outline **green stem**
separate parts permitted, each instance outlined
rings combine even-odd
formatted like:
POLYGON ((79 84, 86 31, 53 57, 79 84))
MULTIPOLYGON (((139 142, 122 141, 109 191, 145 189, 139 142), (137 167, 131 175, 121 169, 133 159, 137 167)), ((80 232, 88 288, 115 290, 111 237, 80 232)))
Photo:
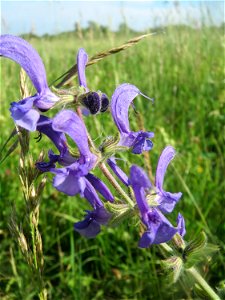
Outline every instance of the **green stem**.
POLYGON ((104 163, 100 163, 99 166, 103 173, 107 178, 113 186, 121 195, 127 203, 128 204, 132 207, 134 207, 134 204, 130 197, 128 196, 118 183, 109 171, 104 163))
POLYGON ((220 300, 220 298, 209 285, 196 269, 193 267, 190 268, 186 270, 189 274, 193 275, 192 276, 196 281, 202 288, 207 294, 208 295, 210 299, 215 300, 220 300))
MULTIPOLYGON (((220 298, 209 285, 197 270, 193 267, 186 269, 186 273, 187 272, 192 275, 192 276, 195 280, 201 287, 209 297, 210 299, 215 300, 221 300, 220 298)), ((171 254, 172 252, 173 254, 173 249, 167 244, 165 243, 160 244, 160 246, 167 252, 171 254)))

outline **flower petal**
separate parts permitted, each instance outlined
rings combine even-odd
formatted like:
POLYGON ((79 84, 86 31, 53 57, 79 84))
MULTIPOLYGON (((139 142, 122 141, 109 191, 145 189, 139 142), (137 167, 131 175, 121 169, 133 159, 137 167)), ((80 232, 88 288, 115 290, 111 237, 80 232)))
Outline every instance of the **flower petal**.
POLYGON ((68 150, 66 137, 65 137, 64 133, 53 130, 52 125, 52 119, 49 118, 45 116, 41 115, 37 125, 37 130, 42 133, 46 135, 55 145, 61 154, 65 153, 68 150))
POLYGON ((91 183, 85 178, 85 183, 84 196, 89 202, 93 208, 102 207, 103 205, 95 189, 91 183))
POLYGON ((142 132, 144 131, 132 132, 132 130, 129 134, 123 133, 122 132, 119 144, 119 145, 124 146, 131 148, 132 148, 132 153, 136 154, 140 154, 144 151, 148 151, 152 149, 153 145, 152 141, 149 139, 155 136, 153 132, 142 132))
POLYGON ((106 187, 105 183, 95 176, 92 174, 90 173, 86 175, 86 179, 88 179, 88 180, 95 189, 107 200, 111 202, 114 202, 114 198, 111 192, 107 186, 106 187))
POLYGON ((172 238, 178 231, 178 229, 174 227, 173 226, 164 216, 158 209, 151 209, 147 214, 145 218, 144 222, 148 229, 147 230, 143 235, 139 242, 139 247, 144 248, 145 248, 153 244, 158 244, 167 242, 172 239, 172 238))
POLYGON ((77 145, 78 148, 82 157, 85 157, 85 161, 90 164, 89 165, 90 169, 92 168, 95 163, 96 159, 96 156, 90 152, 89 146, 88 143, 88 138, 86 130, 86 128, 83 122, 75 112, 68 110, 64 110, 60 112, 53 118, 52 126, 53 130, 66 133, 67 134, 72 138, 77 145))
POLYGON ((54 103, 60 99, 52 93, 48 87, 45 69, 43 62, 36 50, 27 42, 21 38, 16 36, 10 35, 0 35, 0 55, 11 59, 20 65, 25 71, 29 77, 32 82, 38 93, 35 97, 35 103, 34 101, 35 106, 41 109, 48 109, 54 105, 54 103))
POLYGON ((70 196, 73 196, 79 193, 83 194, 84 190, 86 186, 85 178, 84 177, 87 173, 85 174, 84 170, 83 170, 78 162, 74 163, 68 167, 59 169, 51 169, 50 171, 56 175, 53 180, 53 186, 58 190, 70 196))
POLYGON ((38 111, 32 108, 33 102, 32 96, 28 98, 24 99, 19 102, 13 102, 12 101, 10 110, 12 118, 17 125, 22 127, 30 131, 35 131, 36 129, 37 123, 39 119, 40 115, 38 111))
POLYGON ((106 211, 104 207, 98 207, 92 211, 88 211, 88 212, 84 220, 76 223, 74 225, 74 229, 82 235, 88 238, 94 238, 100 231, 101 230, 100 225, 106 225, 111 215, 106 211))
POLYGON ((138 94, 140 94, 140 90, 136 87, 133 85, 125 83, 117 87, 113 95, 112 94, 111 106, 111 110, 114 121, 116 125, 121 133, 129 133, 130 131, 128 116, 128 113, 129 107, 131 103, 138 94))
POLYGON ((43 89, 47 89, 48 88, 46 76, 45 69, 43 62, 36 50, 27 42, 21 38, 16 36, 8 35, 2 35, 0 38, 0 55, 11 59, 18 63, 26 72, 29 77, 34 85, 38 93, 41 93, 43 89))
POLYGON ((162 212, 166 213, 170 213, 173 209, 176 204, 181 197, 183 193, 170 193, 163 190, 163 183, 165 174, 168 166, 171 161, 175 156, 176 153, 174 148, 171 146, 167 146, 163 151, 160 156, 157 167, 155 184, 158 191, 158 196, 159 208, 162 212))
POLYGON ((128 177, 123 171, 116 163, 116 161, 114 157, 112 157, 108 159, 107 162, 109 166, 117 177, 121 180, 121 182, 127 186, 129 186, 130 185, 128 177))
POLYGON ((181 192, 177 193, 173 193, 162 191, 163 192, 159 192, 156 198, 156 200, 159 204, 158 208, 164 213, 171 213, 173 210, 176 204, 179 200, 181 198, 182 194, 181 192))
POLYGON ((52 150, 49 150, 48 154, 49 160, 49 162, 45 162, 41 161, 42 162, 36 162, 35 166, 41 171, 43 172, 47 172, 51 171, 51 169, 55 168, 55 163, 58 162, 59 158, 59 155, 55 155, 52 150))
POLYGON ((157 188, 161 191, 163 188, 163 183, 165 174, 168 166, 171 161, 175 156, 176 152, 174 148, 171 146, 167 146, 162 152, 159 158, 156 173, 156 178, 155 183, 157 188))
POLYGON ((145 171, 141 168, 135 165, 132 165, 130 169, 130 177, 129 179, 132 186, 132 187, 136 186, 146 188, 148 189, 152 187, 152 185, 145 171))
POLYGON ((91 216, 87 215, 83 221, 78 222, 74 224, 74 229, 78 232, 83 236, 87 238, 92 238, 96 237, 96 235, 100 233, 101 229, 100 225, 94 220, 93 220, 91 216))
POLYGON ((79 85, 84 87, 87 88, 86 78, 85 75, 85 71, 86 65, 88 61, 88 56, 84 49, 82 48, 81 47, 78 51, 77 58, 77 69, 78 75, 79 85))
POLYGON ((177 224, 178 232, 182 237, 186 234, 185 221, 182 215, 179 213, 177 219, 177 224))

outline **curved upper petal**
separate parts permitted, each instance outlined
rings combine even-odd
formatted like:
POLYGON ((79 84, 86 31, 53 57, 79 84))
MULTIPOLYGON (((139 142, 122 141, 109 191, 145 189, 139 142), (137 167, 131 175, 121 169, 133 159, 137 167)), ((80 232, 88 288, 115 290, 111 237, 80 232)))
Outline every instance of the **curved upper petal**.
POLYGON ((6 34, 0 36, 0 56, 6 57, 13 60, 21 66, 25 71, 29 77, 32 82, 38 93, 35 97, 34 105, 41 109, 48 109, 53 106, 55 102, 59 99, 57 96, 52 93, 48 87, 45 69, 44 65, 41 58, 38 53, 28 42, 21 38, 16 36, 6 34))
POLYGON ((179 199, 181 198, 182 194, 181 192, 177 193, 173 193, 167 192, 163 190, 163 183, 165 174, 168 166, 172 159, 175 157, 176 153, 175 149, 171 146, 167 146, 162 152, 159 159, 156 171, 156 176, 155 183, 157 190, 159 207, 162 212, 166 213, 170 213, 173 209, 179 199))
POLYGON ((156 171, 156 175, 155 184, 157 188, 161 191, 163 188, 163 183, 165 174, 168 166, 172 159, 175 157, 176 153, 175 149, 171 146, 167 146, 162 152, 159 158, 156 171))
POLYGON ((121 133, 129 133, 130 131, 128 115, 129 106, 137 95, 141 93, 139 89, 133 85, 125 83, 117 87, 113 95, 112 96, 111 105, 110 103, 112 115, 115 123, 121 133))
POLYGON ((36 89, 39 94, 42 90, 48 88, 45 69, 43 62, 36 50, 31 46, 28 42, 21 38, 16 36, 6 34, 1 36, 0 37, 0 55, 11 59, 18 63, 26 72, 36 89))
POLYGON ((67 134, 73 139, 77 146, 81 155, 81 156, 85 157, 86 162, 90 164, 90 169, 92 168, 96 160, 96 156, 90 152, 88 141, 88 138, 86 128, 83 122, 78 115, 74 112, 70 110, 64 110, 60 112, 53 118, 52 126, 53 130, 66 133, 67 134))
POLYGON ((88 61, 88 56, 84 49, 82 48, 81 47, 78 51, 77 58, 77 69, 78 75, 79 85, 84 87, 87 88, 87 86, 85 72, 86 65, 88 61))

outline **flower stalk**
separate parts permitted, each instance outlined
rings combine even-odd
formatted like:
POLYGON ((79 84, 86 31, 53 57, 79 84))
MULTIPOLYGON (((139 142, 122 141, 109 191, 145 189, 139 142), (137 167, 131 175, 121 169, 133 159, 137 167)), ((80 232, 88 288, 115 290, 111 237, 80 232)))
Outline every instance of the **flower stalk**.
MULTIPOLYGON (((202 276, 193 265, 192 267, 188 268, 184 268, 184 271, 190 275, 194 280, 195 282, 199 284, 204 292, 209 298, 209 299, 216 300, 221 300, 221 299, 210 286, 202 276)), ((170 257, 174 255, 175 258, 176 254, 174 250, 174 249, 167 244, 165 243, 163 243, 159 245, 161 249, 162 249, 165 254, 165 252, 171 255, 170 256, 170 257)), ((184 240, 180 237, 180 239, 182 242, 182 244, 185 244, 184 240)), ((173 240, 176 244, 176 241, 174 237, 173 240)))

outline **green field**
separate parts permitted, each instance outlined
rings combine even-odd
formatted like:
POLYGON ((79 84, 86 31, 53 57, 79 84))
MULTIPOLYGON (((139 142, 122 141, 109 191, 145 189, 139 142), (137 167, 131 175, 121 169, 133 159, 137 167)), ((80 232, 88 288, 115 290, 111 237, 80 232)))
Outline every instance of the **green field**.
MULTIPOLYGON (((145 128, 155 133, 154 146, 150 153, 152 168, 154 172, 161 149, 170 144, 176 148, 178 155, 169 168, 165 180, 165 189, 172 192, 182 191, 183 196, 171 217, 175 221, 178 211, 185 217, 187 233, 185 238, 188 242, 202 230, 207 234, 209 242, 220 247, 220 251, 199 266, 200 271, 213 288, 224 286, 225 258, 225 216, 223 204, 225 191, 224 130, 225 117, 224 112, 224 41, 222 28, 210 28, 194 29, 182 27, 168 27, 165 32, 149 38, 127 50, 111 56, 87 69, 86 74, 89 87, 94 90, 100 90, 111 97, 118 84, 128 82, 134 84, 145 94, 155 99, 154 104, 139 96, 135 101, 136 110, 143 116, 145 128)), ((49 299, 139 299, 200 299, 194 294, 192 280, 188 278, 181 279, 176 285, 167 286, 166 277, 160 265, 161 253, 157 245, 145 250, 137 248, 139 237, 139 228, 133 221, 127 221, 114 228, 103 228, 102 232, 95 239, 87 240, 73 230, 73 223, 82 219, 84 209, 88 208, 85 199, 67 196, 56 191, 51 185, 51 175, 48 179, 41 201, 39 228, 42 236, 45 264, 43 276, 49 299)), ((18 175, 19 149, 16 149, 3 163, 0 170, 1 180, 0 225, 0 299, 37 299, 36 283, 9 228, 12 210, 16 210, 17 222, 23 229, 25 236, 30 234, 25 218, 26 208, 18 175)), ((49 83, 66 71, 74 64, 77 51, 80 47, 84 47, 90 57, 100 51, 121 45, 135 34, 119 35, 115 33, 102 34, 95 37, 92 32, 80 39, 73 33, 53 37, 37 38, 30 38, 29 42, 37 49, 45 64, 49 83)), ((8 108, 10 102, 20 100, 19 77, 20 67, 8 59, 1 59, 1 139, 2 145, 14 127, 8 108)), ((97 145, 106 137, 116 133, 116 128, 111 119, 111 114, 107 113, 85 118, 85 123, 97 145)), ((34 138, 38 133, 31 133, 31 153, 36 161, 41 148, 46 153, 51 146, 45 136, 38 144, 34 138)), ((119 155, 123 160, 120 164, 123 169, 128 171, 133 162, 145 168, 144 157, 125 153, 119 155)), ((131 108, 130 113, 131 127, 137 130, 137 120, 131 108)), ((73 79, 72 84, 77 85, 77 78, 73 79)), ((97 172, 102 179, 102 173, 97 172)))

